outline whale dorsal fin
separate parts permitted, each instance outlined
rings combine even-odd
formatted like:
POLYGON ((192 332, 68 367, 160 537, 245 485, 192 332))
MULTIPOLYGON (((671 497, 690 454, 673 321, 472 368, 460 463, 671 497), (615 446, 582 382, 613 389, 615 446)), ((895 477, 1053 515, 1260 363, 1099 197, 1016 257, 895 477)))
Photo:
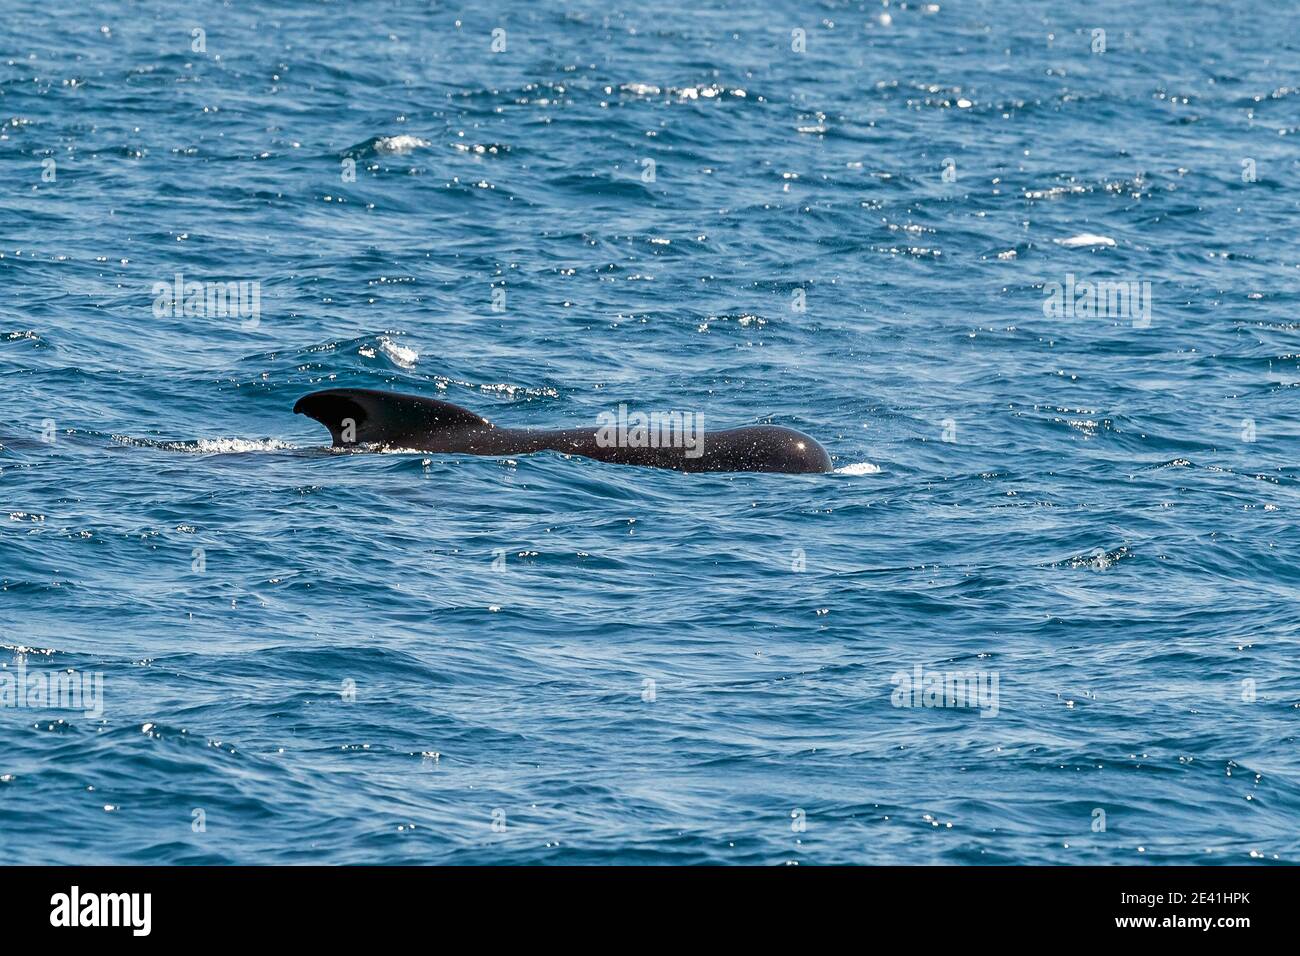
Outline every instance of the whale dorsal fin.
POLYGON ((442 429, 489 429, 493 426, 480 416, 460 406, 434 399, 359 388, 341 388, 314 392, 300 398, 294 407, 294 412, 307 415, 329 428, 335 448, 357 443, 400 445, 406 440, 442 429))

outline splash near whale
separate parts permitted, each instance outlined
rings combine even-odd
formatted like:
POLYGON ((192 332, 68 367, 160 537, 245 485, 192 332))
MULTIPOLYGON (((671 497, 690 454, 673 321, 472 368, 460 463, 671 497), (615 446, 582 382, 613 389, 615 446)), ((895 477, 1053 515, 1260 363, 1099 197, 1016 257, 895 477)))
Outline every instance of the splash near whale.
POLYGON ((819 442, 798 430, 776 425, 757 425, 704 432, 701 417, 690 413, 628 413, 624 405, 615 413, 603 413, 594 429, 528 429, 501 427, 460 406, 427 397, 358 388, 342 388, 312 392, 299 399, 293 409, 323 424, 329 431, 335 448, 375 445, 454 454, 512 456, 548 450, 613 463, 696 472, 737 471, 787 473, 820 473, 832 471, 831 457, 819 442))

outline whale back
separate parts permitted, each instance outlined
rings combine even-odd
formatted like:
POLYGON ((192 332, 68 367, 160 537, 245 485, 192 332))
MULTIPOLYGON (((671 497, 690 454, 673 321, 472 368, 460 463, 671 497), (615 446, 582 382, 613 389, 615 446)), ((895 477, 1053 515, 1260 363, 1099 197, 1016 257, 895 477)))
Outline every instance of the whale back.
POLYGON ((457 405, 426 397, 358 388, 338 388, 309 393, 298 400, 293 410, 319 421, 329 429, 335 448, 369 444, 399 448, 482 455, 516 455, 548 450, 609 462, 671 469, 688 472, 733 471, 812 473, 832 471, 831 457, 820 443, 802 432, 776 425, 754 425, 702 434, 693 450, 679 445, 609 443, 603 429, 534 429, 498 428, 480 416, 457 405))
POLYGON ((294 413, 304 414, 318 421, 328 429, 335 447, 369 443, 403 447, 428 447, 428 438, 441 433, 461 435, 491 429, 492 425, 480 416, 460 406, 430 398, 359 388, 340 388, 314 392, 302 397, 294 406, 294 413))

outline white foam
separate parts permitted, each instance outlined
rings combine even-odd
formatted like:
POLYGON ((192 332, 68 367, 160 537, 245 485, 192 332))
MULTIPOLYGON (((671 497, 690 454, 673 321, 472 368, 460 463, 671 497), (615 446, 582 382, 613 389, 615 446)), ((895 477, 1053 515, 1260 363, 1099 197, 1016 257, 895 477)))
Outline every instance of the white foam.
POLYGON ((393 362, 404 368, 412 368, 418 360, 420 354, 414 349, 400 345, 385 336, 379 340, 380 351, 393 362))
POLYGON ((881 467, 875 464, 868 462, 860 462, 834 469, 834 473, 849 475, 857 475, 876 474, 882 471, 881 467))
POLYGON ((376 152, 405 153, 417 148, 431 147, 430 141, 408 134, 400 134, 392 136, 380 137, 374 141, 374 148, 376 152))
POLYGON ((1070 248, 1092 246, 1101 246, 1112 247, 1117 244, 1114 239, 1106 236, 1088 233, 1084 233, 1070 238, 1053 240, 1058 244, 1070 248))
POLYGON ((413 368, 419 357, 419 353, 414 349, 400 345, 394 342, 387 336, 381 336, 377 341, 377 346, 363 345, 358 348, 358 353, 363 357, 374 358, 379 352, 395 364, 403 368, 413 368))
POLYGON ((277 439, 265 439, 217 438, 215 439, 202 439, 192 443, 176 443, 171 446, 177 450, 208 454, 220 454, 283 450, 296 448, 291 444, 277 439))
POLYGON ((186 442, 167 442, 135 438, 128 436, 114 435, 113 440, 123 444, 193 454, 222 454, 273 451, 295 449, 299 447, 276 439, 213 438, 186 442))

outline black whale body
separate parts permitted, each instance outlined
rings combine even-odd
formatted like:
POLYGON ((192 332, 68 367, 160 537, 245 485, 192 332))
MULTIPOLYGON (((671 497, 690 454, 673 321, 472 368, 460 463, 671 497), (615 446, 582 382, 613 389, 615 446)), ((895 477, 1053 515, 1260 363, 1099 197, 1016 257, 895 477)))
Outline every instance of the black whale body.
POLYGON ((609 462, 672 469, 685 472, 740 471, 795 473, 816 473, 832 471, 830 456, 818 441, 798 431, 777 425, 757 425, 704 433, 697 450, 680 447, 630 447, 598 441, 599 429, 521 429, 498 427, 467 409, 435 399, 362 388, 341 388, 313 392, 298 399, 293 411, 316 419, 329 429, 335 448, 371 444, 435 452, 494 456, 523 454, 548 450, 609 462))

